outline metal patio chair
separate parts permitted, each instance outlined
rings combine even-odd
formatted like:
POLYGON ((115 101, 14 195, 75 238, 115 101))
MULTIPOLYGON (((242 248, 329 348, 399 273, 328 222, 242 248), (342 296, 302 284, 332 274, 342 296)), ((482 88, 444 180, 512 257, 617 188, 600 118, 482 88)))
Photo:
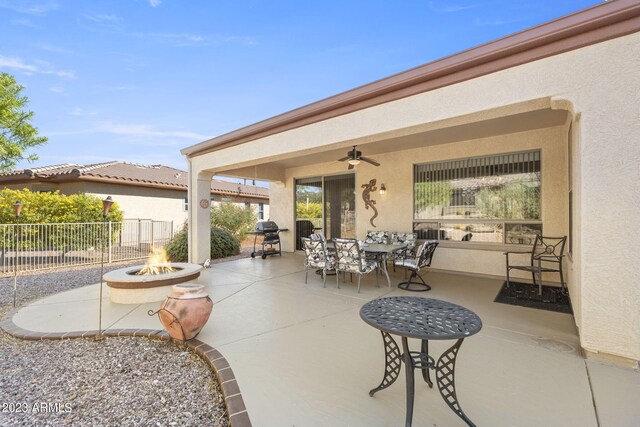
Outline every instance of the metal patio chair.
POLYGON ((326 240, 313 240, 309 238, 302 238, 302 242, 306 257, 304 262, 305 268, 305 284, 307 284, 308 278, 308 272, 309 268, 322 271, 323 281, 323 287, 326 287, 326 280, 327 272, 330 271, 335 270, 336 264, 334 255, 330 254, 327 249, 326 240))
POLYGON ((392 263, 395 272, 395 262, 402 259, 415 256, 416 246, 417 233, 409 232, 405 233, 401 232, 391 232, 391 245, 407 245, 404 249, 398 252, 396 252, 390 260, 392 263))
POLYGON ((566 292, 563 271, 563 265, 564 249, 567 236, 557 237, 545 237, 537 234, 531 251, 513 251, 505 252, 506 260, 506 266, 507 288, 510 284, 510 271, 513 269, 531 272, 534 286, 538 285, 539 289, 539 295, 542 295, 542 273, 556 272, 559 273, 562 290, 562 292, 566 292), (526 265, 514 265, 510 263, 509 254, 530 254, 530 264, 526 265), (536 274, 539 280, 536 282, 536 274))
POLYGON ((344 239, 334 238, 333 242, 335 246, 336 254, 336 273, 337 287, 340 288, 339 276, 339 272, 349 273, 358 275, 358 294, 360 290, 362 275, 376 271, 376 283, 378 287, 380 286, 377 271, 377 262, 366 258, 365 253, 361 248, 359 241, 352 239, 344 239))
POLYGON ((400 267, 405 269, 411 271, 411 275, 407 281, 402 282, 397 286, 401 289, 414 292, 427 291, 431 289, 431 286, 426 283, 419 273, 421 269, 430 267, 435 250, 438 245, 437 241, 428 240, 419 246, 414 256, 410 256, 394 261, 394 267, 400 267), (412 288, 411 285, 415 285, 419 288, 412 288), (415 278, 419 279, 420 281, 414 281, 415 278))

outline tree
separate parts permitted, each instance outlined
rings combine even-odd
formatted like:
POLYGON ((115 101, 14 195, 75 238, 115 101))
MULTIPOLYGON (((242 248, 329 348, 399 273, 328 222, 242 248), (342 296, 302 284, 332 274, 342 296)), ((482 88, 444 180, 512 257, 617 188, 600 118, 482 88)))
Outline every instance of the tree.
POLYGON ((25 159, 32 161, 37 160, 38 156, 33 153, 24 158, 25 150, 47 143, 47 137, 37 136, 37 128, 33 127, 30 122, 33 117, 33 112, 25 111, 24 108, 28 102, 28 97, 20 95, 24 87, 18 84, 13 76, 3 72, 0 76, 0 172, 4 172, 15 168, 17 161, 25 159))

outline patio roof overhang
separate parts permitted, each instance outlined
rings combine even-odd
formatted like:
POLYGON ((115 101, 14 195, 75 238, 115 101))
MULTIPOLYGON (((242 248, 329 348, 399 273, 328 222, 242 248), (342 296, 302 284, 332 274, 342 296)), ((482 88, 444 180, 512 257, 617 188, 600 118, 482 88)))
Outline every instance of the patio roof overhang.
POLYGON ((534 130, 563 125, 569 120, 572 107, 569 103, 549 98, 544 98, 470 114, 422 124, 392 132, 369 135, 356 139, 331 143, 310 149, 284 151, 276 153, 272 156, 260 158, 245 158, 242 162, 229 165, 223 169, 216 169, 216 174, 239 178, 255 178, 274 181, 283 181, 286 169, 322 163, 334 162, 339 158, 353 145, 358 145, 360 149, 365 150, 368 156, 434 145, 452 143, 534 130))

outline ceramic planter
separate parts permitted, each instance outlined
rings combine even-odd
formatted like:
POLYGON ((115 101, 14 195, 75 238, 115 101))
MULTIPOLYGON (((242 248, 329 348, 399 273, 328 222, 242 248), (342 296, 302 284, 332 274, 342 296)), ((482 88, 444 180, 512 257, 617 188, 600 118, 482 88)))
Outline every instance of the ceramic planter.
POLYGON ((172 292, 166 299, 157 313, 164 327, 171 337, 177 340, 184 341, 194 338, 202 330, 209 318, 213 305, 212 301, 204 290, 204 286, 195 284, 181 284, 172 286, 172 292))

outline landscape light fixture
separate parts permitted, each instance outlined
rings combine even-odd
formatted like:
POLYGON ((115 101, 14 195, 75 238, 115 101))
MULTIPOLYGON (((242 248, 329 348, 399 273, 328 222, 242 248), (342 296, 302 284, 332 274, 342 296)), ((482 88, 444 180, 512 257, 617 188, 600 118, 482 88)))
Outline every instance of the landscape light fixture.
POLYGON ((14 226, 15 227, 14 232, 15 241, 14 252, 15 253, 13 261, 14 271, 14 278, 13 283, 14 287, 13 292, 13 307, 15 308, 16 304, 17 284, 17 275, 18 253, 18 246, 19 238, 18 236, 20 229, 18 224, 23 206, 20 201, 16 201, 13 205, 15 213, 15 218, 16 220, 14 226))
MULTIPOLYGON (((104 253, 105 231, 105 224, 103 221, 101 224, 100 242, 101 260, 100 278, 99 295, 99 325, 97 339, 103 339, 102 326, 102 310, 103 288, 104 262, 104 253)), ((109 211, 114 202, 111 197, 112 196, 108 196, 102 200, 102 206, 103 218, 105 222, 108 217, 109 211)))
POLYGON ((19 219, 21 215, 21 213, 23 206, 20 202, 21 201, 16 201, 13 205, 15 211, 15 215, 16 219, 19 219))
POLYGON ((379 192, 380 195, 384 195, 386 192, 386 187, 384 183, 382 184, 381 184, 379 192))
POLYGON ((106 219, 108 215, 110 209, 113 203, 114 203, 111 197, 112 196, 109 196, 102 200, 103 212, 103 217, 106 219))

